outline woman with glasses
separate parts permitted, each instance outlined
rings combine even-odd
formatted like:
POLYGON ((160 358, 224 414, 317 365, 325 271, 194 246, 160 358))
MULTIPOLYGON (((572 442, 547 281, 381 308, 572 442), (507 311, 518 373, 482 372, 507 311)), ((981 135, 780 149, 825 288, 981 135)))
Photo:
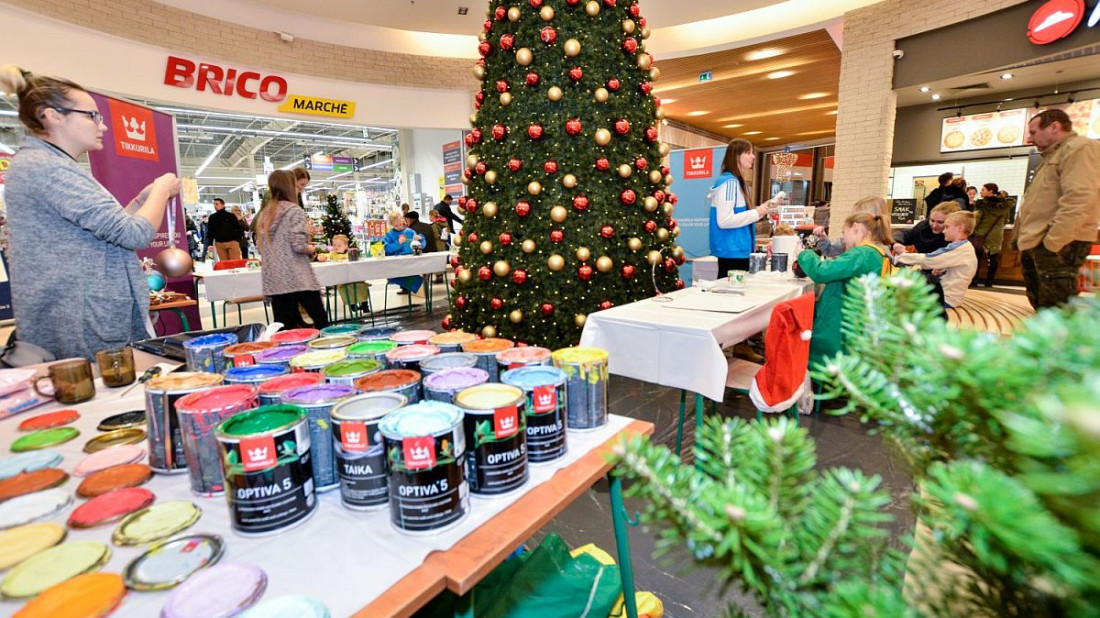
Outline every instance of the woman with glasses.
POLYGON ((92 97, 80 86, 66 79, 34 75, 10 65, 0 68, 0 91, 18 94, 20 119, 27 131, 5 177, 5 198, 11 233, 9 264, 15 320, 19 339, 41 346, 59 358, 80 357, 92 359, 98 350, 123 346, 151 335, 148 286, 135 250, 149 246, 159 229, 168 199, 179 192, 180 181, 171 173, 158 177, 124 208, 77 161, 89 151, 102 149, 106 124, 92 97))

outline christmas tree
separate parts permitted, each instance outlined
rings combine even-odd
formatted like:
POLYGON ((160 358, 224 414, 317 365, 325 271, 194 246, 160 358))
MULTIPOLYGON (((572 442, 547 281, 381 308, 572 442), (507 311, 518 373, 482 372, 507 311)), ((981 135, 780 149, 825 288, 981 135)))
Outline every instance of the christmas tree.
POLYGON ((347 235, 349 248, 354 247, 358 247, 356 238, 353 232, 351 223, 349 219, 343 212, 339 204, 337 195, 331 194, 326 197, 326 211, 322 220, 322 226, 324 234, 330 244, 334 236, 339 235, 347 235))
POLYGON ((482 57, 473 70, 483 87, 476 95, 464 178, 469 195, 458 200, 466 215, 457 256, 452 256, 456 279, 450 315, 442 321, 445 327, 552 347, 576 344, 588 313, 683 287, 676 274, 684 253, 672 242, 678 231, 672 215, 676 197, 667 191, 672 178, 660 163, 669 148, 657 140, 657 124, 663 113, 650 85, 660 75, 643 45, 650 32, 637 4, 607 0, 526 1, 491 0, 479 48, 482 57))

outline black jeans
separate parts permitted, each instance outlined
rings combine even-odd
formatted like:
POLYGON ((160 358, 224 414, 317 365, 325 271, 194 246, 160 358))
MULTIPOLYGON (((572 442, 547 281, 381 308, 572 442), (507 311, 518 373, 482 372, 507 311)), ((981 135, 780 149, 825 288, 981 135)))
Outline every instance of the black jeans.
POLYGON ((286 329, 309 327, 302 318, 299 309, 299 304, 305 309, 313 323, 312 328, 320 329, 326 327, 329 323, 321 298, 320 291, 301 291, 270 296, 274 320, 282 323, 286 329))
POLYGON ((734 270, 749 271, 749 258, 726 258, 718 257, 718 279, 720 280, 727 277, 729 271, 734 270))

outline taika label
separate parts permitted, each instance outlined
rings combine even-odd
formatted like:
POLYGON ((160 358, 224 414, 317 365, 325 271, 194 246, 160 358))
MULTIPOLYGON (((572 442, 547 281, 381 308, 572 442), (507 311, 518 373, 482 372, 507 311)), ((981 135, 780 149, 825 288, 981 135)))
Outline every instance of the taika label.
POLYGON ((706 149, 688 150, 684 152, 684 179, 703 178, 710 178, 712 175, 712 158, 713 154, 712 149, 706 149))
MULTIPOLYGON (((1028 22, 1027 36, 1032 43, 1038 45, 1046 45, 1067 37, 1079 27, 1084 18, 1087 11, 1084 0, 1048 0, 1035 11, 1028 22)), ((1100 3, 1091 10, 1086 27, 1095 27, 1100 20, 1100 3)))
POLYGON ((254 472, 274 467, 277 463, 277 454, 274 436, 266 436, 257 438, 242 439, 239 446, 242 460, 242 465, 245 472, 254 472))
POLYGON ((541 386, 533 388, 532 395, 533 407, 535 412, 540 414, 554 411, 557 407, 557 389, 553 386, 541 386))
POLYGON ((341 444, 344 450, 350 452, 363 452, 369 450, 369 439, 366 424, 362 422, 344 421, 340 425, 340 434, 341 444))
POLYGON ((424 436, 426 437, 405 438, 401 441, 405 460, 405 467, 410 470, 428 469, 435 467, 436 462, 435 453, 435 441, 433 436, 424 436))
POLYGON ((495 439, 499 439, 506 438, 516 434, 519 431, 518 406, 511 406, 509 407, 495 409, 493 417, 495 439))
POLYGON ((160 161, 157 145, 154 114, 152 110, 111 98, 108 100, 113 138, 117 155, 151 161, 160 161))

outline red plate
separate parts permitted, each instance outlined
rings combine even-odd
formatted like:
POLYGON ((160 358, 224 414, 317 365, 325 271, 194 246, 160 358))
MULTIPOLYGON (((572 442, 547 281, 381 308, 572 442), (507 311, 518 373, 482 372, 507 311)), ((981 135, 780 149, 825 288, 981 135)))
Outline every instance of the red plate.
POLYGON ((75 409, 65 409, 32 417, 25 420, 19 424, 18 431, 34 431, 67 425, 81 418, 79 414, 75 409))
POLYGON ((117 521, 129 513, 145 508, 154 502, 155 498, 154 494, 147 489, 143 488, 130 487, 117 489, 93 498, 76 508, 68 519, 68 526, 75 529, 80 528, 89 528, 117 521))

